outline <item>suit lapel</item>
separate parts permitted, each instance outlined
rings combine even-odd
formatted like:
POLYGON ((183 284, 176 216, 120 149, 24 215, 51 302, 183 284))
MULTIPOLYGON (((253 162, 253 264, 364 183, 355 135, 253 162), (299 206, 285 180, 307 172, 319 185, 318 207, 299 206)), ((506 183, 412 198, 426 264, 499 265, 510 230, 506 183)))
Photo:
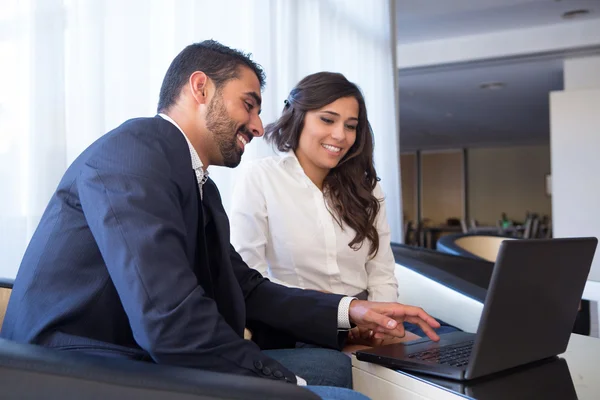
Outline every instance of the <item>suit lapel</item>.
POLYGON ((210 246, 210 252, 209 263, 212 259, 214 265, 209 266, 215 279, 215 297, 220 312, 236 332, 242 334, 245 323, 245 303, 241 289, 233 272, 230 256, 230 232, 229 221, 223 207, 219 193, 214 183, 209 179, 204 185, 203 201, 206 211, 205 219, 210 218, 206 225, 205 234, 212 237, 206 239, 210 246))
POLYGON ((206 207, 205 203, 202 201, 201 200, 201 205, 203 217, 203 225, 205 230, 207 226, 211 221, 212 219, 212 214, 206 207))
MULTIPOLYGON (((211 272, 205 233, 207 221, 205 208, 202 203, 197 184, 195 184, 198 208, 198 221, 195 248, 196 246, 195 261, 195 266, 194 271, 200 285, 204 290, 207 296, 214 299, 215 297, 214 289, 215 283, 211 272)), ((196 178, 194 174, 194 183, 196 178)))

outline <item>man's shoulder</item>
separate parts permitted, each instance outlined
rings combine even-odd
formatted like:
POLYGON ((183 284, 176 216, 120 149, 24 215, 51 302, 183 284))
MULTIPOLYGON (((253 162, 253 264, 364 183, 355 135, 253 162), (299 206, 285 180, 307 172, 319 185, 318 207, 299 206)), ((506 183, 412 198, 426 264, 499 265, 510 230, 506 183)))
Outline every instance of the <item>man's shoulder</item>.
POLYGON ((125 121, 119 126, 105 134, 101 141, 104 146, 113 147, 115 151, 153 152, 168 152, 172 150, 179 151, 183 150, 188 151, 187 143, 181 132, 171 123, 158 116, 151 118, 136 118, 125 121))
POLYGON ((191 161, 189 157, 189 149, 181 132, 171 123, 159 117, 152 118, 137 118, 126 121, 119 126, 105 134, 82 154, 82 161, 89 166, 104 169, 119 169, 125 167, 143 175, 157 173, 166 173, 173 168, 191 168, 191 161))
MULTIPOLYGON (((182 135, 180 131, 170 122, 158 116, 154 117, 143 117, 130 119, 108 132, 104 137, 108 140, 122 139, 129 138, 139 140, 145 140, 171 142, 174 136, 178 137, 182 135)), ((181 142, 186 142, 181 136, 181 142)))

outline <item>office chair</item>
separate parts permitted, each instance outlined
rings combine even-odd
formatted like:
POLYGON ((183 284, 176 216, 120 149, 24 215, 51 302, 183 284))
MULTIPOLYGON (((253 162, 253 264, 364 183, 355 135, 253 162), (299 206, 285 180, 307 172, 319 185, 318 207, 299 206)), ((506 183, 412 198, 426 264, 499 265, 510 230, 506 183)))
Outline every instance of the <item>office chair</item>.
POLYGON ((6 311, 8 303, 12 290, 13 285, 13 281, 8 279, 0 279, 0 331, 2 326, 3 321, 6 311))

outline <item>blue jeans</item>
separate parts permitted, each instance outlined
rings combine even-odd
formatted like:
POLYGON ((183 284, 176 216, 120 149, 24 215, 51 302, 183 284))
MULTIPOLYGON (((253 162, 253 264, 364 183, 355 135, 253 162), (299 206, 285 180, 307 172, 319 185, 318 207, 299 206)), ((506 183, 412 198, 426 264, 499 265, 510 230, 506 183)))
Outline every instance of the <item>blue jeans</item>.
MULTIPOLYGON (((435 319, 441 324, 440 328, 433 330, 439 335, 453 332, 461 330, 439 319, 435 319)), ((421 337, 426 337, 426 335, 422 329, 417 325, 412 324, 405 322, 403 323, 405 330, 414 334, 421 337)))
POLYGON ((345 388, 352 388, 352 367, 350 358, 345 354, 339 351, 323 348, 296 348, 292 349, 266 350, 264 353, 277 361, 296 375, 306 380, 308 385, 325 386, 331 386, 345 388))
POLYGON ((306 380, 308 384, 307 388, 325 400, 369 400, 366 396, 352 390, 352 370, 350 357, 336 350, 314 347, 273 350, 263 351, 267 355, 276 360, 296 375, 306 380))
POLYGON ((352 390, 344 388, 331 387, 323 386, 308 386, 307 389, 310 390, 318 395, 324 400, 369 400, 369 398, 362 394, 352 390))

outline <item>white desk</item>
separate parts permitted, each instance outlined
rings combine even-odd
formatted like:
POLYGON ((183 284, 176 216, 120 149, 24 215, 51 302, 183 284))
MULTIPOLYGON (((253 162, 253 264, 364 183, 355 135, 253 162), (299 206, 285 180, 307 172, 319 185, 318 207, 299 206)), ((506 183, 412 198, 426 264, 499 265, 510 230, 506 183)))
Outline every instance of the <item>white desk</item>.
MULTIPOLYGON (((514 381, 514 374, 499 377, 487 382, 494 385, 493 396, 470 397, 470 390, 454 391, 427 380, 427 376, 421 375, 417 377, 405 372, 400 372, 377 365, 359 361, 352 356, 354 389, 368 396, 373 400, 390 400, 394 399, 411 400, 421 400, 428 399, 451 400, 469 398, 475 398, 483 400, 490 398, 519 398, 515 394, 514 381), (497 391, 502 387, 504 381, 512 393, 506 397, 497 391)), ((600 339, 572 334, 566 353, 560 356, 566 361, 569 370, 561 369, 564 373, 562 385, 575 392, 578 399, 583 400, 600 399, 600 339)), ((520 376, 544 376, 549 379, 545 374, 535 374, 534 368, 548 368, 540 365, 520 372, 530 374, 520 376)), ((558 384, 551 379, 551 383, 545 380, 536 384, 546 386, 544 390, 548 390, 548 384, 558 384)), ((531 381, 531 385, 527 384, 527 390, 535 390, 536 385, 531 381)), ((529 392, 523 398, 536 398, 535 393, 529 392)), ((447 381, 452 386, 461 386, 458 382, 447 381)), ((557 398, 555 396, 545 398, 557 398)))
POLYGON ((595 309, 594 313, 594 307, 590 307, 591 329, 591 336, 600 337, 600 282, 587 280, 582 298, 588 300, 596 302, 595 309))

